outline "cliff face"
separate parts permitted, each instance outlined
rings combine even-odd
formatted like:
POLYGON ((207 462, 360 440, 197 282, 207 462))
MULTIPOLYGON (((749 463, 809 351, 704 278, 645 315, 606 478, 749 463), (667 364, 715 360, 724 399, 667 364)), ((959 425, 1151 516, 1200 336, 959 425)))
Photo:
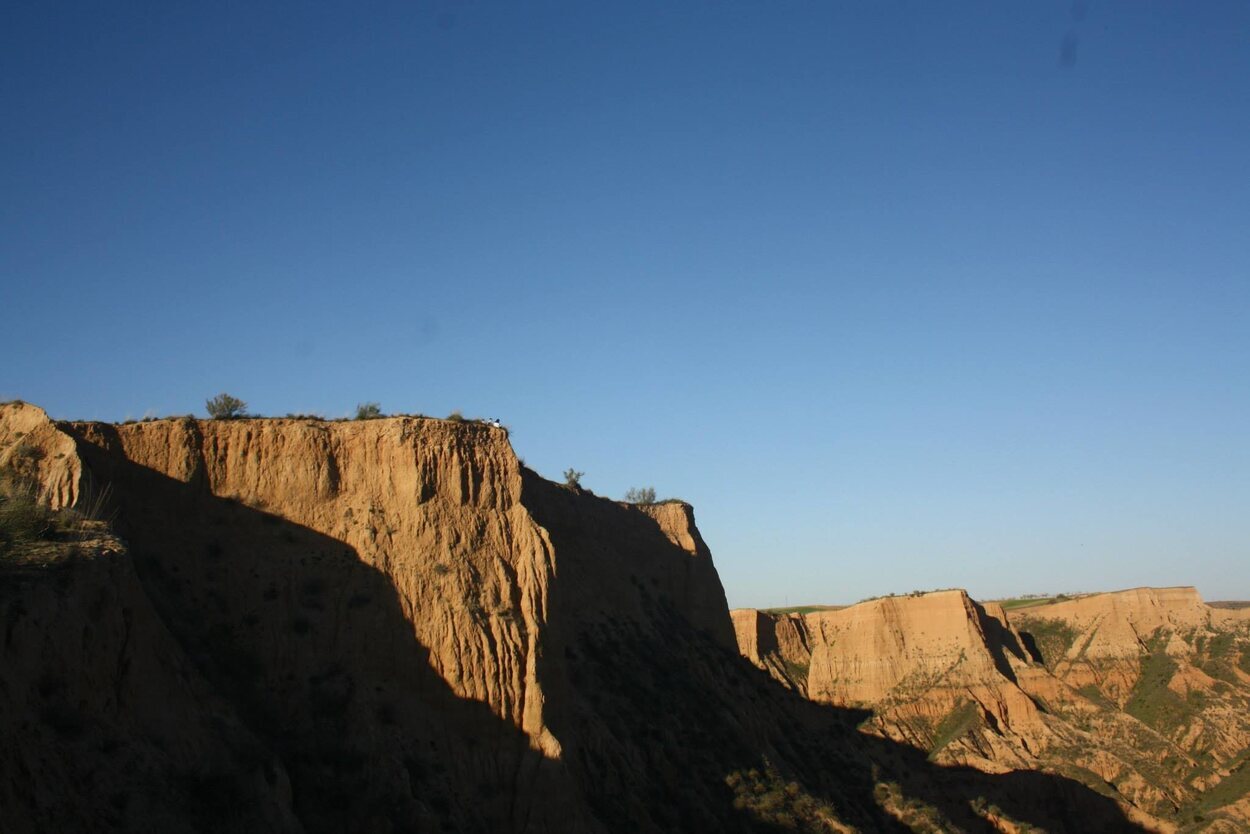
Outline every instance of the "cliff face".
POLYGON ((776 678, 818 702, 871 708, 870 726, 883 736, 916 746, 938 760, 969 764, 990 772, 1033 767, 1073 776, 1102 789, 1112 787, 1125 807, 1192 824, 1195 814, 1208 824, 1240 819, 1236 800, 1247 792, 1239 772, 1250 748, 1246 727, 1250 641, 1244 621, 1207 608, 1192 589, 1145 589, 1101 595, 1008 613, 996 604, 981 606, 959 590, 874 600, 837 611, 775 616, 755 611, 733 612, 741 653, 776 678))
MULTIPOLYGON (((325 788, 341 782, 337 762, 325 763, 326 736, 354 739, 331 756, 369 758, 353 793, 392 805, 410 782, 445 767, 453 784, 472 785, 487 796, 455 810, 458 815, 557 828, 583 815, 565 769, 546 765, 563 757, 563 744, 551 733, 546 681, 562 689, 565 648, 584 627, 580 611, 608 621, 649 624, 634 585, 610 575, 625 565, 694 626, 731 645, 722 589, 687 507, 657 507, 652 515, 623 509, 611 502, 572 502, 537 479, 525 479, 504 431, 477 424, 400 418, 356 423, 277 421, 163 421, 118 427, 90 424, 67 426, 92 477, 112 485, 117 497, 120 533, 129 541, 176 628, 228 670, 239 664, 230 655, 242 646, 259 657, 245 670, 257 678, 237 682, 287 737, 313 740, 314 749, 293 750, 297 804, 304 819, 335 814, 325 788), (566 503, 606 518, 568 520, 599 531, 609 522, 619 529, 597 557, 608 570, 585 573, 557 564, 550 533, 536 522, 532 511, 562 513, 566 503), (426 744, 395 745, 390 727, 401 727, 426 744), (562 568, 573 574, 552 600, 552 579, 562 568), (478 741, 468 752, 453 749, 465 738, 478 741), (289 709, 289 704, 309 705, 306 715, 289 709)), ((440 810, 414 807, 408 813, 415 820, 440 810)))
POLYGON ((1193 587, 1139 588, 1024 609, 1012 616, 1037 659, 1059 680, 1110 711, 1152 732, 1138 735, 1138 747, 1162 765, 1162 784, 1172 783, 1167 796, 1181 815, 1210 817, 1215 806, 1238 826, 1250 825, 1250 771, 1243 770, 1250 753, 1250 622, 1205 605, 1193 587))
POLYGON ((162 420, 128 425, 53 424, 34 406, 7 406, 3 422, 9 447, 39 448, 37 482, 46 501, 67 506, 107 485, 109 510, 137 565, 147 597, 196 665, 232 700, 292 773, 293 811, 308 827, 342 830, 365 809, 414 824, 441 818, 489 829, 501 818, 520 829, 559 830, 572 822, 595 829, 561 760, 566 751, 550 730, 548 682, 568 698, 564 652, 591 619, 651 626, 634 580, 670 606, 692 630, 731 648, 732 632, 719 580, 687 505, 670 504, 639 510, 593 499, 580 500, 523 472, 503 431, 479 424, 402 418, 364 422, 162 420), (570 552, 558 601, 551 590, 558 567, 549 532, 536 522, 532 511, 565 514, 576 505, 568 526, 614 524, 616 532, 594 555, 607 570, 580 572, 570 552), (440 796, 440 807, 423 806, 420 793, 440 796))
POLYGON ((96 507, 117 532, 56 567, 25 573, 3 601, 7 628, 0 699, 6 699, 0 828, 18 831, 76 827, 85 818, 102 830, 372 831, 655 831, 890 830, 937 825, 947 831, 1011 830, 1019 822, 1065 832, 1093 820, 1106 831, 1132 829, 1112 803, 1068 780, 937 768, 901 747, 854 730, 863 714, 807 703, 739 659, 719 579, 687 504, 634 507, 558 487, 520 466, 504 432, 484 425, 409 418, 343 423, 295 420, 164 420, 132 424, 54 423, 33 406, 0 405, 0 465, 19 463, 51 505, 96 507), (41 717, 39 701, 55 696, 60 712, 41 717))
POLYGON ((1018 622, 1036 632, 1041 642, 1033 647, 1039 656, 1044 652, 1046 665, 1061 679, 1076 687, 1091 685, 1116 702, 1123 704, 1140 676, 1142 660, 1150 654, 1150 641, 1157 637, 1166 637, 1171 647, 1163 646, 1165 653, 1183 656, 1190 653, 1182 636, 1210 629, 1226 619, 1205 605, 1193 587, 1141 588, 1095 595, 1023 610, 1016 615, 1018 622))
POLYGON ((257 830, 294 830, 288 777, 281 761, 267 754, 250 731, 238 720, 230 703, 215 692, 162 623, 145 594, 119 541, 108 535, 95 535, 79 545, 84 555, 58 567, 26 572, 6 571, 0 584, 0 607, 5 623, 0 705, 0 824, 6 832, 125 830, 198 831, 208 827, 229 830, 241 822, 257 830))
POLYGON ((792 682, 810 698, 819 702, 874 709, 873 725, 883 734, 959 761, 997 770, 1022 765, 1021 755, 1044 745, 1048 739, 1036 703, 1019 685, 1018 672, 1030 666, 1018 635, 1009 627, 999 609, 996 617, 961 591, 956 590, 901 597, 881 598, 839 610, 773 617, 757 612, 733 612, 738 623, 755 617, 763 634, 744 654, 759 663, 759 646, 788 647, 780 651, 781 663, 760 663, 782 681, 792 682))

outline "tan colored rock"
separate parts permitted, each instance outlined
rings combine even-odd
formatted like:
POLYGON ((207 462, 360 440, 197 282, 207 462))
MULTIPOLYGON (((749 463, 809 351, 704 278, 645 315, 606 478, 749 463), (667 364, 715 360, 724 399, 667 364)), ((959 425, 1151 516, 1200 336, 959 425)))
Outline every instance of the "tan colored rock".
POLYGON ((39 500, 55 509, 77 505, 83 487, 81 467, 74 442, 51 421, 44 410, 27 402, 0 403, 0 470, 15 471, 37 483, 39 500))
POLYGON ((748 610, 732 612, 741 653, 772 676, 818 702, 872 709, 871 727, 881 735, 925 749, 940 760, 971 765, 988 772, 1036 768, 1089 773, 1117 790, 1124 805, 1153 819, 1177 814, 1224 777, 1205 775, 1203 760, 1226 763, 1250 746, 1244 707, 1250 704, 1250 688, 1244 687, 1238 646, 1250 647, 1228 618, 1212 613, 1191 588, 1139 589, 1030 608, 1009 614, 996 604, 979 605, 959 590, 876 599, 837 611, 779 616, 748 610), (810 669, 800 687, 784 671, 793 664, 780 634, 803 633, 802 651, 810 655, 810 669), (1148 665, 1167 674, 1155 689, 1138 683, 1148 665), (1188 703, 1201 703, 1201 713, 1173 725, 1168 723, 1188 703), (1043 664, 1037 645, 1059 653, 1043 664), (1218 678, 1198 665, 1214 663, 1218 678))
MULTIPOLYGON (((896 818, 921 830, 978 831, 1023 826, 1064 832, 1071 817, 1106 831, 1131 830, 1115 804, 1069 780, 1040 774, 947 770, 889 739, 890 725, 914 731, 936 715, 934 702, 900 700, 892 719, 870 736, 856 730, 857 712, 806 702, 739 658, 720 581, 687 504, 631 507, 552 484, 520 465, 504 431, 480 424, 401 417, 348 423, 311 420, 159 420, 127 425, 53 422, 35 408, 0 405, 0 436, 6 449, 29 446, 20 459, 48 502, 83 507, 98 495, 123 544, 114 571, 65 567, 66 596, 54 572, 37 588, 7 584, 5 661, 0 667, 0 726, 8 758, 0 777, 0 830, 207 830, 600 832, 627 831, 883 830, 896 818), (57 657, 86 724, 80 737, 55 743, 28 730, 38 718, 40 688, 31 671, 42 657, 57 657), (147 738, 134 770, 119 769, 90 792, 69 787, 111 766, 108 727, 147 738), (167 799, 111 818, 107 809, 133 773, 166 775, 149 783, 167 799), (205 796, 232 818, 204 817, 205 796), (51 817, 39 796, 63 800, 51 817)), ((965 661, 986 680, 964 691, 938 687, 947 703, 972 704, 983 723, 998 715, 1028 725, 1020 694, 988 674, 999 655, 965 661)), ((771 631, 778 672, 792 681, 842 682, 807 674, 816 647, 810 622, 793 617, 771 631)), ((982 728, 951 740, 942 755, 999 763, 1006 741, 982 728)), ((946 602, 977 618, 963 639, 1001 648, 1015 639, 1000 621, 956 595, 946 602)), ((902 650, 900 657, 927 670, 927 661, 902 650)))

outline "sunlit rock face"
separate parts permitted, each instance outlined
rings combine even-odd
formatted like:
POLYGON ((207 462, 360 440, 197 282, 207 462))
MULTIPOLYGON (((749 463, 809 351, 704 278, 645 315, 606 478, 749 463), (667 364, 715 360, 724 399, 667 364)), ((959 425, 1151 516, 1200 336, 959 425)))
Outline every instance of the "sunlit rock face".
POLYGON ((1094 786, 1111 785, 1123 805, 1180 822, 1198 814, 1204 827, 1242 823, 1245 790, 1239 768, 1250 747, 1250 629, 1242 612, 1209 609, 1193 588, 1143 588, 1041 604, 1007 612, 998 604, 979 605, 959 589, 878 599, 839 610, 777 615, 748 610, 732 612, 741 654, 779 681, 817 702, 871 708, 870 730, 927 751, 937 761, 967 764, 992 773, 1031 767, 1073 775, 1094 786))

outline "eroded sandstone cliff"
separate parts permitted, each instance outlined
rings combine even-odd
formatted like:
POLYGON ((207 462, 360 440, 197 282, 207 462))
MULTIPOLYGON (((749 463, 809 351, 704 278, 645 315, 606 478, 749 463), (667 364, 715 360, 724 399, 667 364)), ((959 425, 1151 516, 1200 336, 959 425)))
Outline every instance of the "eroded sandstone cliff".
POLYGON ((836 611, 776 615, 750 610, 732 612, 741 653, 778 680, 820 703, 871 708, 873 731, 926 751, 936 760, 966 764, 991 772, 1035 767, 1079 779, 1099 790, 1110 790, 1128 813, 1145 812, 1147 824, 1217 830, 1246 822, 1243 808, 1250 785, 1242 769, 1249 753, 1250 635, 1243 619, 1206 607, 1192 588, 1128 590, 1007 612, 995 604, 980 605, 959 590, 877 599, 836 611))
POLYGON ((58 506, 91 506, 116 531, 57 565, 24 566, 6 586, 4 651, 0 828, 16 831, 82 827, 104 830, 328 831, 764 831, 1013 830, 1025 824, 1053 831, 1136 830, 1113 803, 1067 778, 935 766, 909 747, 855 730, 865 713, 808 702, 740 659, 719 579, 687 504, 625 505, 552 484, 520 465, 504 431, 485 425, 403 417, 349 423, 306 420, 160 420, 133 424, 55 423, 30 405, 0 405, 0 467, 19 459, 43 501, 58 506))

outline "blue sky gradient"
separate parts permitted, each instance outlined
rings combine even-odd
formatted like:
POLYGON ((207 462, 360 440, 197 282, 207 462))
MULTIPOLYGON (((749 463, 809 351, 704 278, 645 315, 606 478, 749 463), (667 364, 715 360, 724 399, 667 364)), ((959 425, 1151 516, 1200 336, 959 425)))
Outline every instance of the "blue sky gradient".
POLYGON ((731 3, 61 3, 7 2, 0 11, 0 350, 0 395, 43 404, 55 417, 112 419, 202 411, 207 396, 229 390, 262 414, 351 412, 358 401, 378 400, 386 411, 499 415, 526 462, 551 478, 573 465, 593 491, 613 497, 642 484, 693 502, 733 605, 852 601, 868 595, 961 585, 977 596, 1195 583, 1207 598, 1250 598, 1250 3, 1237 2, 731 3))

